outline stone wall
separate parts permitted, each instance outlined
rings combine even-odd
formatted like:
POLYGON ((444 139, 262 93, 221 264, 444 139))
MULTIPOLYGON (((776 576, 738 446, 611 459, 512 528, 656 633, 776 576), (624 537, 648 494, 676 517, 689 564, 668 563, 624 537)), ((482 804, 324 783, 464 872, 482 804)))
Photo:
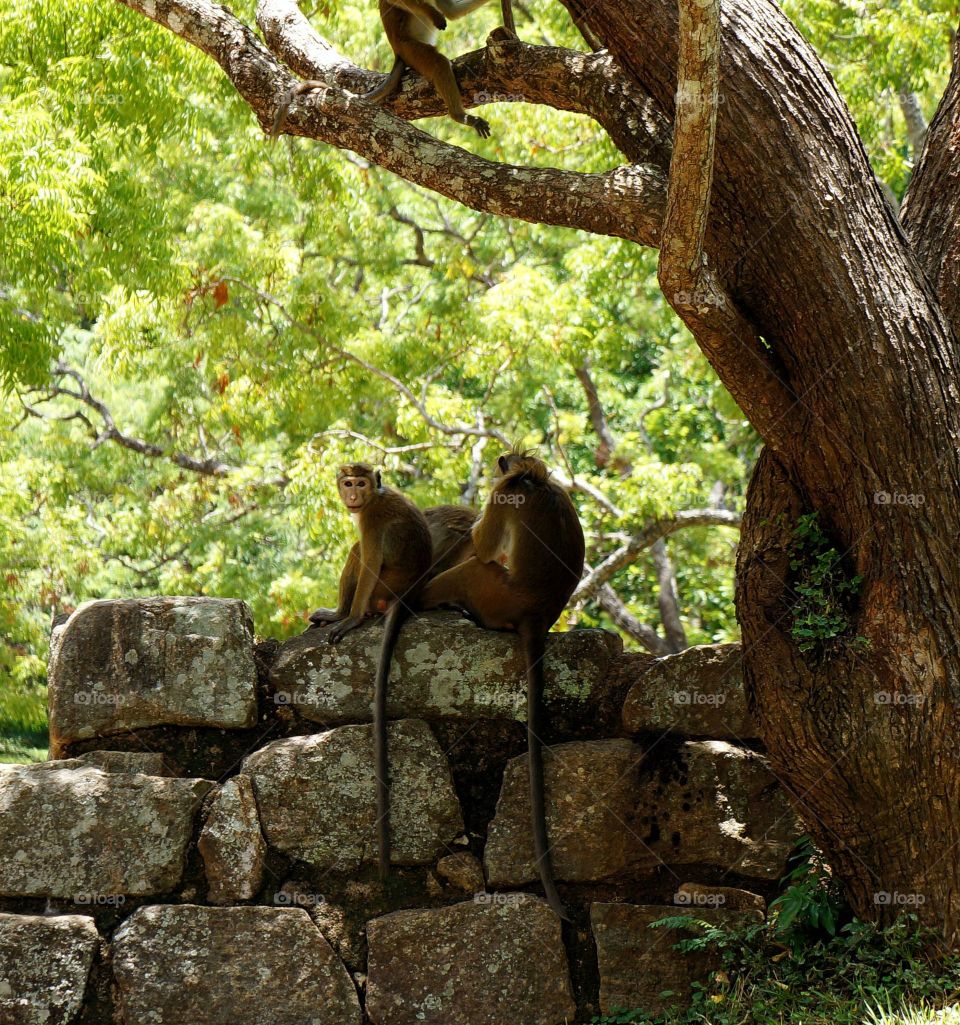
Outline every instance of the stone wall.
POLYGON ((736 644, 698 648, 664 659, 624 653, 617 637, 592 629, 552 635, 546 655, 546 797, 555 876, 573 922, 558 921, 542 899, 534 866, 526 784, 523 663, 515 636, 481 630, 450 612, 424 615, 404 626, 389 691, 392 871, 384 885, 377 878, 369 702, 381 628, 372 622, 331 647, 317 630, 288 641, 255 644, 249 609, 240 601, 192 598, 90 602, 55 629, 50 660, 51 762, 0 768, 0 1025, 238 1025, 440 1024, 467 1025, 561 1025, 624 1006, 657 1009, 668 989, 684 1000, 691 976, 711 969, 708 956, 691 961, 670 948, 676 937, 648 923, 678 910, 722 922, 760 915, 780 876, 799 825, 762 756, 745 705, 736 644))

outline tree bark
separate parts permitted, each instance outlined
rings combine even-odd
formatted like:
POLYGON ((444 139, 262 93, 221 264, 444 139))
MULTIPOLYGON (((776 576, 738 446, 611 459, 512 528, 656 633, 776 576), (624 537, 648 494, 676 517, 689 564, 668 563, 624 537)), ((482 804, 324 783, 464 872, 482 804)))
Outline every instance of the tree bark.
MULTIPOLYGON (((682 0, 686 35, 681 46, 675 0, 563 0, 577 25, 608 50, 582 55, 506 42, 456 62, 468 104, 505 81, 513 97, 587 113, 607 129, 629 163, 600 175, 498 165, 432 139, 403 120, 436 112, 436 97, 415 82, 381 110, 350 94, 373 82, 302 25, 291 2, 263 0, 259 17, 270 46, 297 69, 329 83, 293 105, 289 130, 338 145, 476 209, 629 238, 641 244, 666 243, 659 274, 667 295, 766 444, 751 481, 738 561, 738 604, 748 696, 775 771, 787 787, 861 917, 886 920, 907 903, 955 945, 960 927, 960 758, 956 745, 960 691, 960 573, 955 552, 960 529, 960 355, 954 334, 958 305, 954 247, 960 199, 955 78, 931 127, 901 225, 884 199, 851 119, 822 63, 778 7, 763 0, 725 0, 718 34, 716 0, 682 0), (848 585, 841 626, 808 650, 795 639, 799 579, 809 567, 797 545, 797 520, 811 512, 836 554, 827 576, 848 585), (676 147, 667 208, 666 127, 676 112, 676 147)), ((249 30, 209 0, 124 0, 203 49, 218 61, 265 126, 291 78, 249 30)))
POLYGON ((954 39, 952 71, 948 85, 925 137, 925 143, 901 207, 901 220, 915 252, 936 291, 940 303, 956 334, 960 320, 960 190, 960 36, 954 39))

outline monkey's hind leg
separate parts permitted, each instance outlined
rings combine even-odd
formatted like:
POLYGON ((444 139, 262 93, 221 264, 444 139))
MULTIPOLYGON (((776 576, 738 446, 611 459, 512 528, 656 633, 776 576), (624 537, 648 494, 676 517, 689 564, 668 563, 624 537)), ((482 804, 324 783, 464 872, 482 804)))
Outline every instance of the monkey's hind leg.
POLYGON ((510 585, 507 571, 497 563, 483 563, 473 555, 465 561, 437 576, 427 584, 420 598, 421 608, 428 609, 451 605, 462 609, 483 628, 498 630, 514 629, 522 615, 522 607, 518 605, 518 595, 510 585))
POLYGON ((351 548, 340 578, 338 593, 338 605, 337 609, 319 608, 310 615, 311 628, 325 626, 331 623, 341 622, 348 617, 356 588, 360 565, 360 548, 359 543, 355 543, 351 548))
POLYGON ((482 138, 490 137, 491 131, 489 123, 484 119, 466 112, 450 61, 434 47, 416 40, 404 42, 402 58, 412 67, 432 83, 443 100, 452 119, 461 124, 474 128, 482 138))

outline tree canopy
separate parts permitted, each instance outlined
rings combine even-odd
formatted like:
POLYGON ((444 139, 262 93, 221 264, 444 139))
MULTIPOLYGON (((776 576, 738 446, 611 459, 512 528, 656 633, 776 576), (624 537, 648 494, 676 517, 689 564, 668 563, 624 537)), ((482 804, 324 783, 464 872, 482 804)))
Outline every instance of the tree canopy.
MULTIPOLYGON (((588 536, 589 583, 569 621, 619 627, 629 640, 656 652, 736 637, 732 583, 737 524, 759 439, 656 287, 656 255, 622 239, 480 214, 399 180, 360 157, 296 138, 269 145, 249 109, 213 62, 167 31, 117 4, 17 2, 0 22, 0 480, 0 701, 40 726, 39 693, 50 617, 92 597, 166 592, 229 595, 250 601, 260 633, 281 636, 302 630, 305 612, 329 599, 353 528, 335 502, 332 469, 339 461, 365 457, 424 504, 482 498, 486 470, 503 443, 537 445, 574 493, 588 536)), ((949 3, 855 4, 790 0, 785 8, 826 61, 853 111, 877 173, 896 202, 906 189, 923 128, 946 84, 957 6, 949 3)), ((481 142, 441 117, 428 130, 490 159, 601 174, 621 162, 609 136, 582 114, 496 101, 489 106, 495 137, 481 142)), ((385 71, 390 53, 369 3, 343 3, 307 12, 356 64, 385 71)), ((588 50, 563 6, 538 1, 519 8, 525 41, 588 50)), ((450 55, 479 46, 499 14, 485 8, 444 34, 450 55)), ((253 25, 254 4, 241 3, 236 16, 253 25)))

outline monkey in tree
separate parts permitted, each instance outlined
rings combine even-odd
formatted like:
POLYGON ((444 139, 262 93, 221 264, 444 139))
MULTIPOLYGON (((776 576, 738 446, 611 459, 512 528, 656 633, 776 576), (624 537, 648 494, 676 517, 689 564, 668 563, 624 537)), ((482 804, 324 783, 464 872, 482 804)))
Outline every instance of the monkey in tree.
POLYGON ((567 918, 552 877, 545 819, 541 727, 541 707, 544 682, 543 665, 546 635, 559 616, 581 578, 585 551, 584 536, 574 505, 565 491, 551 479, 544 462, 516 449, 498 458, 495 485, 481 516, 472 529, 473 555, 429 581, 421 596, 421 607, 426 609, 448 604, 461 607, 484 628, 515 631, 520 635, 525 654, 528 695, 527 724, 530 797, 536 863, 549 904, 560 917, 567 918))
POLYGON ((382 642, 374 687, 373 729, 374 741, 374 767, 377 784, 377 829, 380 878, 386 878, 390 859, 387 739, 386 734, 386 696, 390 664, 402 622, 416 605, 422 588, 429 575, 432 562, 432 545, 429 525, 419 507, 398 492, 382 485, 380 473, 364 463, 341 466, 337 476, 338 493, 357 524, 360 540, 352 547, 341 575, 337 610, 319 609, 310 616, 312 626, 328 626, 327 640, 333 644, 371 615, 386 612, 382 642))
MULTIPOLYGON (((437 31, 446 28, 447 20, 455 20, 467 15, 490 0, 379 0, 380 15, 389 43, 395 54, 394 64, 385 82, 361 98, 377 104, 395 91, 399 84, 404 68, 410 66, 431 82, 443 100, 451 119, 473 128, 485 139, 492 133, 486 119, 466 113, 451 63, 436 47, 437 31)), ((306 80, 286 91, 276 111, 271 135, 274 139, 279 135, 293 99, 305 92, 326 84, 320 81, 306 80)), ((503 28, 497 30, 497 38, 516 38, 511 0, 501 0, 503 28)))

